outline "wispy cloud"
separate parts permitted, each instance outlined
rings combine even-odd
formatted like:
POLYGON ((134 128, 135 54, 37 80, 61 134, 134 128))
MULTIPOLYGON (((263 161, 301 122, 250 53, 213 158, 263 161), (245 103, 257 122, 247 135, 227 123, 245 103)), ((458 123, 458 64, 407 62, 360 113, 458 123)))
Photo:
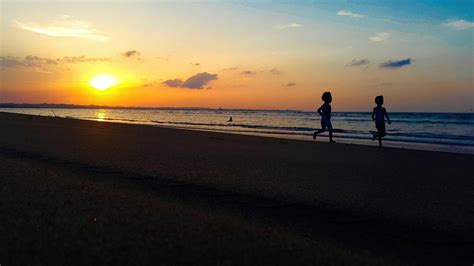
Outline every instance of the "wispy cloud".
POLYGON ((288 87, 292 87, 296 86, 296 83, 294 82, 290 82, 285 85, 288 87))
POLYGON ((287 29, 296 28, 300 28, 304 25, 297 23, 290 23, 292 24, 287 24, 277 25, 276 27, 279 29, 287 29))
POLYGON ((51 65, 55 65, 58 63, 55 61, 45 61, 32 58, 26 59, 20 59, 13 57, 4 57, 0 56, 0 70, 10 70, 26 72, 33 72, 49 74, 53 74, 54 72, 51 68, 47 66, 47 64, 51 65))
POLYGON ((149 87, 153 87, 158 83, 154 81, 149 81, 145 79, 142 85, 142 87, 148 88, 149 87))
POLYGON ((55 59, 59 62, 64 63, 92 63, 109 62, 113 60, 110 58, 89 58, 85 56, 80 56, 76 57, 72 56, 73 57, 67 56, 60 59, 55 59))
POLYGON ((23 22, 16 20, 13 24, 14 27, 25 30, 41 34, 53 37, 69 37, 84 38, 93 40, 98 41, 107 41, 108 37, 104 35, 94 28, 92 24, 88 22, 76 19, 73 17, 65 15, 59 19, 48 23, 43 24, 39 24, 31 22, 23 22))
POLYGON ((457 30, 465 30, 469 29, 474 28, 474 22, 463 20, 452 20, 445 23, 443 23, 443 26, 457 30))
POLYGON ((363 59, 357 60, 359 59, 353 59, 349 64, 348 62, 348 66, 365 66, 369 65, 370 61, 367 59, 363 59))
POLYGON ((47 59, 34 56, 27 56, 24 58, 12 57, 8 56, 6 57, 0 56, 0 68, 20 68, 24 67, 31 68, 39 68, 46 64, 56 64, 59 63, 55 60, 47 59))
POLYGON ((130 50, 128 51, 127 51, 123 53, 122 54, 123 57, 130 58, 140 58, 138 57, 142 54, 139 51, 135 50, 130 50))
POLYGON ((235 71, 240 69, 237 67, 230 67, 222 69, 224 71, 235 71))
POLYGON ((281 71, 279 69, 275 68, 271 69, 270 68, 269 72, 274 75, 280 75, 281 73, 281 71))
POLYGON ((354 18, 363 18, 366 16, 361 14, 350 12, 352 11, 346 10, 342 10, 338 12, 337 15, 342 16, 346 16, 354 18))
POLYGON ((52 74, 57 72, 60 65, 68 64, 85 63, 96 63, 109 62, 113 59, 109 58, 90 58, 83 56, 68 56, 61 58, 46 58, 35 56, 30 55, 25 57, 0 56, 0 69, 7 69, 17 71, 31 71, 35 72, 52 74))
POLYGON ((386 32, 381 32, 379 33, 378 33, 373 36, 369 37, 369 40, 375 42, 383 42, 389 39, 391 35, 390 33, 386 32))
POLYGON ((388 68, 392 69, 404 67, 404 66, 409 65, 411 64, 412 60, 411 58, 406 58, 408 59, 396 60, 392 60, 385 62, 381 64, 380 65, 381 68, 388 68))
POLYGON ((257 73, 254 71, 248 70, 244 70, 246 71, 242 71, 241 74, 244 75, 253 75, 257 73))
POLYGON ((219 75, 215 74, 211 74, 206 72, 202 72, 194 75, 185 80, 184 82, 180 79, 172 79, 164 81, 163 84, 169 87, 173 87, 177 88, 178 87, 182 88, 195 89, 203 89, 205 85, 206 85, 213 80, 217 80, 219 75))
POLYGON ((112 58, 90 58, 83 56, 66 56, 62 58, 44 58, 30 55, 23 58, 18 57, 6 56, 0 56, 0 68, 42 68, 49 65, 67 64, 84 63, 93 63, 110 62, 112 58))

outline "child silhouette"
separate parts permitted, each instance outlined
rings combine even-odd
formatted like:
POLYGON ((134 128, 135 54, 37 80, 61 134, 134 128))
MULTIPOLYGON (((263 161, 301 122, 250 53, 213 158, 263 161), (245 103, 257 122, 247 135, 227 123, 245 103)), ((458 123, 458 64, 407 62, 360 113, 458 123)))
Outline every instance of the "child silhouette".
POLYGON ((332 96, 330 92, 324 92, 321 98, 324 102, 324 104, 320 106, 317 110, 321 117, 321 129, 317 130, 313 135, 313 139, 316 139, 316 136, 321 133, 325 131, 327 127, 329 133, 329 143, 334 143, 336 142, 332 140, 332 134, 333 130, 332 125, 330 120, 331 118, 331 107, 330 103, 332 102, 332 96))
POLYGON ((382 137, 386 136, 385 123, 385 117, 386 117, 389 124, 391 124, 391 122, 388 116, 386 109, 382 106, 384 102, 383 96, 378 96, 374 98, 377 105, 373 110, 372 116, 372 120, 376 122, 375 123, 377 129, 377 133, 374 133, 373 136, 372 141, 374 141, 378 136, 379 142, 379 147, 382 148, 382 137))

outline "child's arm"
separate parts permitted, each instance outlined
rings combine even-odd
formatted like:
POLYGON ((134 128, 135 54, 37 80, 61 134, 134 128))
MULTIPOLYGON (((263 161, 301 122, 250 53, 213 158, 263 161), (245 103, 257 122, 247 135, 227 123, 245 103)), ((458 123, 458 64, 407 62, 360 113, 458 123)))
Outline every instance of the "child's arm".
POLYGON ((375 118, 375 109, 374 107, 372 114, 372 119, 374 122, 375 118))
POLYGON ((384 114, 387 119, 389 125, 390 123, 391 125, 391 121, 385 108, 384 109, 384 114))
POLYGON ((322 106, 320 106, 317 110, 317 111, 320 115, 321 117, 322 115, 322 106))

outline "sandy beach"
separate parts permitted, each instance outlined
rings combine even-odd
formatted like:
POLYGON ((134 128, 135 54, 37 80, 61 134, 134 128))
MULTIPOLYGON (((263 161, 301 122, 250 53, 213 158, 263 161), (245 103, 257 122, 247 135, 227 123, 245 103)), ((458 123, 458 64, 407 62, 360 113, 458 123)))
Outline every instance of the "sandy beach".
POLYGON ((0 264, 64 264, 69 262, 142 264, 154 262, 166 264, 245 264, 286 265, 293 264, 346 265, 451 264, 473 263, 471 252, 474 247, 474 181, 471 176, 474 155, 422 151, 343 144, 333 144, 174 129, 169 128, 0 113, 0 212, 2 219, 0 223, 0 264))

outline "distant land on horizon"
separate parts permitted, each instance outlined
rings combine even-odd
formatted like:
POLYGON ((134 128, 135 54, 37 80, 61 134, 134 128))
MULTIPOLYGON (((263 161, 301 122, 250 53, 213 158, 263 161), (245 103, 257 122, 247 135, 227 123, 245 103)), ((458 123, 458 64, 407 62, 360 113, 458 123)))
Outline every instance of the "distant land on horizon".
MULTIPOLYGON (((96 105, 91 104, 89 105, 63 104, 41 103, 0 103, 0 108, 59 108, 82 109, 120 109, 143 110, 211 110, 234 111, 279 111, 302 112, 317 112, 315 111, 308 111, 288 109, 258 109, 220 108, 198 107, 151 107, 129 106, 118 106, 96 105)), ((391 111, 391 113, 451 113, 468 114, 472 114, 472 111, 466 112, 431 112, 409 111, 400 112, 398 111, 391 111)), ((333 113, 367 113, 370 111, 348 111, 340 112, 336 111, 333 113)))
POLYGON ((283 111, 304 112, 300 110, 292 110, 288 109, 284 110, 276 109, 253 109, 219 108, 197 107, 151 107, 129 106, 118 106, 96 105, 86 105, 64 104, 38 103, 0 103, 0 108, 60 108, 83 109, 126 109, 149 110, 239 110, 246 111, 244 110, 257 111, 283 111))

